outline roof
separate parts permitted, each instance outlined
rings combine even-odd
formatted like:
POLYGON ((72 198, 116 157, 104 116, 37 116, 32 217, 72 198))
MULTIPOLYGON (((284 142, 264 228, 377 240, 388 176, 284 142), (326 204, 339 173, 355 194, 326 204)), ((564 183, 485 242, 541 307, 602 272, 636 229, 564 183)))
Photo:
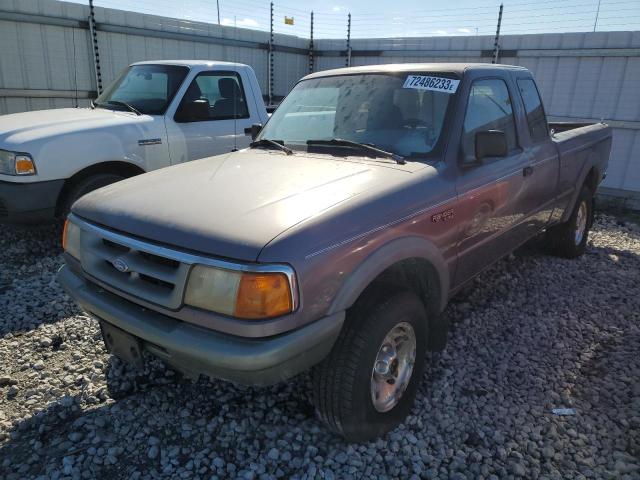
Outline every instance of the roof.
POLYGON ((427 72, 453 72, 461 75, 468 70, 503 70, 507 69, 520 70, 527 70, 523 67, 510 65, 479 63, 405 63, 403 64, 394 64, 372 65, 327 70, 310 74, 303 78, 306 79, 328 76, 356 74, 359 73, 386 73, 426 71, 427 72))
POLYGON ((209 68, 217 66, 224 67, 246 67, 247 65, 239 63, 207 60, 158 60, 154 61, 145 61, 132 63, 132 65, 172 65, 194 67, 205 67, 209 68))

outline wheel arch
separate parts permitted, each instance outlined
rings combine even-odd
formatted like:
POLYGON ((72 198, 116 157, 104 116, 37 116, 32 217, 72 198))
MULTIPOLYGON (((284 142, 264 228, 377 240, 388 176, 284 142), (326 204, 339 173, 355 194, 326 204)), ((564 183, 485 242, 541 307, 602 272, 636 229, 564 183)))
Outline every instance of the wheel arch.
POLYGON ((56 204, 56 215, 60 215, 62 207, 70 191, 81 181, 93 175, 100 174, 113 174, 120 175, 127 178, 144 173, 146 171, 134 163, 118 160, 120 161, 108 161, 95 164, 80 170, 67 179, 66 179, 60 192, 56 204))
MULTIPOLYGON (((389 242, 372 253, 349 277, 343 284, 331 305, 329 313, 350 309, 357 303, 367 298, 372 291, 379 292, 381 287, 389 286, 395 289, 400 288, 409 290, 417 294, 425 306, 431 326, 436 330, 446 330, 446 325, 440 325, 440 314, 446 305, 449 292, 449 272, 443 257, 435 245, 422 237, 407 237, 389 242)), ((434 335, 431 348, 441 348, 442 343, 441 335, 434 335)), ((379 298, 376 292, 372 298, 379 298)))
POLYGON ((599 182, 600 176, 599 172, 596 166, 592 166, 588 171, 584 180, 583 185, 587 186, 591 191, 591 192, 595 194, 597 187, 599 182))
POLYGON ((571 197, 571 200, 566 208, 562 217, 561 222, 566 222, 569 218, 574 208, 583 186, 587 186, 595 197, 596 190, 601 178, 601 173, 597 166, 595 155, 593 152, 589 157, 588 161, 585 164, 576 183, 576 187, 571 197))

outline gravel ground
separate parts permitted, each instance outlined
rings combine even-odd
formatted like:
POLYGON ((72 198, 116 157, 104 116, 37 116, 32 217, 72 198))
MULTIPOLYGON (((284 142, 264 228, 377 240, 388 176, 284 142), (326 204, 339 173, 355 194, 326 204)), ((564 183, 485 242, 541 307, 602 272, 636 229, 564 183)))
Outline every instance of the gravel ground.
POLYGON ((144 376, 106 354, 96 323, 81 312, 57 285, 53 277, 62 260, 58 246, 59 232, 56 228, 28 229, 0 226, 0 478, 458 478, 640 478, 640 227, 601 214, 594 228, 586 256, 574 262, 546 256, 536 246, 523 248, 478 278, 470 289, 457 296, 446 311, 453 325, 446 351, 431 356, 414 410, 405 423, 381 440, 362 445, 348 444, 324 430, 306 399, 308 376, 267 389, 244 388, 220 381, 188 381, 155 360, 147 359, 144 376), (552 408, 575 408, 575 415, 557 416, 552 408))

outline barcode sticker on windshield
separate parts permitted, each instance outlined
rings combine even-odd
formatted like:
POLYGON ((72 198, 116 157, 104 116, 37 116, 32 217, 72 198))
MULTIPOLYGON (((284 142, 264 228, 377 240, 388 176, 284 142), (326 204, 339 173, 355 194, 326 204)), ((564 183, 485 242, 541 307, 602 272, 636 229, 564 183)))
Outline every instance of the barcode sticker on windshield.
POLYGON ((408 88, 426 90, 437 91, 451 94, 455 93, 460 82, 460 80, 451 79, 442 77, 438 77, 419 75, 409 75, 404 83, 403 88, 408 88))

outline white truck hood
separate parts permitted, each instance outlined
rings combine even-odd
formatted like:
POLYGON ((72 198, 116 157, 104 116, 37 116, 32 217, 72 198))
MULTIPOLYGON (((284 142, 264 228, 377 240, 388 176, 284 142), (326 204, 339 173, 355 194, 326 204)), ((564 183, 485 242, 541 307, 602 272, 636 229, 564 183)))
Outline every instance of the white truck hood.
POLYGON ((134 113, 99 109, 64 108, 11 114, 0 116, 0 148, 17 151, 24 151, 30 153, 28 143, 39 141, 46 138, 74 133, 100 128, 144 122, 149 117, 145 115, 139 116, 134 113))
POLYGON ((69 178, 85 168, 102 162, 115 161, 122 161, 138 166, 144 171, 153 158, 157 166, 164 166, 168 165, 166 131, 163 117, 136 114, 132 112, 115 111, 104 109, 85 109, 67 108, 20 113, 0 116, 0 149, 30 154, 36 165, 36 175, 20 177, 6 177, 0 176, 0 180, 27 183, 69 178), (140 142, 151 138, 157 143, 150 146, 141 146, 140 142))

